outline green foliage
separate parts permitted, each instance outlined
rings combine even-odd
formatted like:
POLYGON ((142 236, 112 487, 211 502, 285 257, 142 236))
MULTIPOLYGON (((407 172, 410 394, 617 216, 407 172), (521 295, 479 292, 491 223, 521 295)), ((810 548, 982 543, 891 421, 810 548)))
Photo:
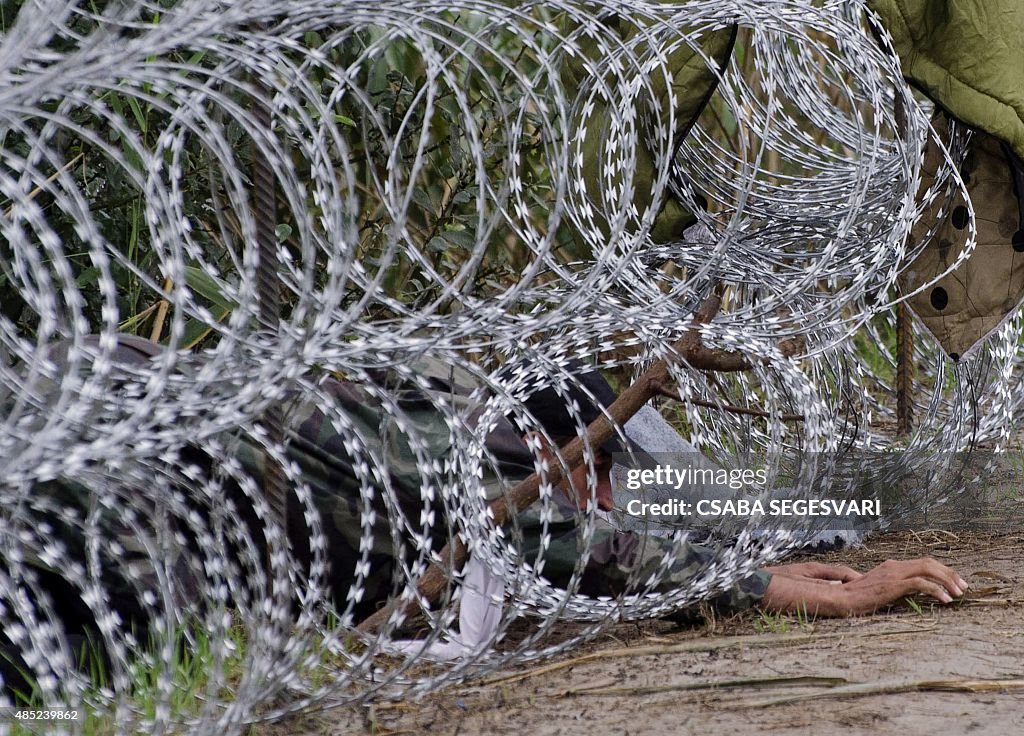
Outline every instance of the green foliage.
MULTIPOLYGON (((379 298, 367 317, 388 318, 397 303, 414 310, 429 304, 444 312, 454 305, 450 298, 438 303, 446 284, 455 283, 460 293, 482 296, 514 285, 530 256, 503 214, 512 169, 521 180, 531 226, 544 232, 553 198, 542 123, 526 93, 543 94, 543 90, 528 90, 510 69, 507 61, 514 58, 517 73, 535 77, 541 64, 519 34, 490 28, 486 41, 502 50, 500 56, 480 48, 472 66, 465 55, 452 64, 451 77, 442 83, 426 77, 423 53, 412 41, 374 29, 352 32, 326 28, 306 33, 294 61, 304 64, 309 86, 320 90, 345 145, 334 148, 330 166, 355 185, 344 205, 353 209, 343 215, 358 234, 355 254, 379 298), (368 95, 338 94, 338 70, 345 70, 368 95), (406 221, 394 222, 396 194, 385 192, 385 182, 408 199, 406 221), (487 256, 477 263, 470 259, 479 239, 488 242, 487 256), (509 140, 508 131, 520 119, 519 140, 509 140), (309 50, 321 53, 322 63, 308 64, 309 50)), ((64 172, 85 202, 91 220, 110 257, 121 330, 162 337, 158 305, 170 285, 161 271, 139 178, 143 160, 155 156, 160 135, 175 123, 166 96, 148 84, 126 79, 118 89, 94 89, 90 104, 54 100, 25 123, 25 130, 0 130, 4 174, 18 176, 32 136, 43 133, 49 115, 62 114, 69 122, 47 140, 57 154, 51 166, 32 179, 64 172)), ((232 283, 241 257, 242 214, 232 209, 214 157, 197 135, 189 134, 176 162, 182 168, 176 183, 197 259, 232 283)), ((33 196, 72 270, 74 281, 85 300, 84 315, 92 330, 102 324, 101 267, 89 253, 94 244, 61 206, 54 187, 40 186, 33 196)), ((18 294, 25 286, 10 265, 14 254, 7 242, 0 242, 0 313, 31 336, 40 319, 18 294)), ((225 124, 237 170, 246 175, 253 167, 252 133, 229 116, 225 124)), ((203 70, 220 62, 209 53, 185 48, 151 61, 196 69, 189 76, 202 82, 203 70)), ((190 276, 188 285, 217 322, 234 306, 223 302, 224 289, 201 288, 190 276)), ((282 203, 278 211, 277 238, 298 259, 295 214, 282 203)), ((324 244, 311 272, 324 279, 342 233, 320 232, 324 244)), ((446 54, 467 39, 440 24, 433 53, 446 54)), ((212 323, 189 315, 187 344, 197 343, 211 333, 212 323)), ((450 15, 439 20, 463 24, 466 34, 481 31, 483 20, 450 15)), ((297 153, 293 159, 297 181, 308 180, 310 160, 297 153)), ((9 27, 23 2, 5 3, 0 26, 9 27)), ((243 91, 222 89, 243 110, 255 104, 243 91)), ((309 194, 302 214, 317 223, 321 206, 309 194)), ((280 119, 273 133, 295 152, 303 141, 290 140, 280 119)), ((71 52, 74 42, 67 33, 53 41, 54 51, 71 52)), ((91 19, 72 20, 72 30, 84 34, 94 30, 91 19)), ((353 282, 347 298, 351 303, 364 297, 364 287, 353 282)), ((324 114, 309 101, 305 113, 315 120, 324 114)), ((144 20, 159 25, 161 15, 153 9, 144 20)), ((25 232, 29 242, 41 240, 42 233, 25 232)), ((207 114, 214 121, 219 113, 212 103, 207 114)), ((558 241, 568 245, 572 236, 561 234, 558 241)), ((291 308, 286 291, 283 317, 291 308)))
POLYGON ((790 632, 791 624, 789 617, 781 613, 774 613, 763 611, 758 611, 758 617, 754 622, 754 628, 758 633, 785 634, 790 632))
POLYGON ((792 615, 779 612, 770 612, 763 610, 757 610, 757 617, 753 623, 755 631, 759 633, 776 634, 785 634, 790 633, 795 625, 802 631, 809 631, 813 630, 814 617, 809 612, 804 604, 792 615))
MULTIPOLYGON (((167 708, 178 718, 185 719, 199 715, 212 694, 230 700, 228 692, 209 692, 218 684, 211 681, 211 675, 220 669, 220 691, 239 682, 243 674, 245 659, 245 637, 241 627, 237 625, 230 630, 224 646, 227 651, 227 656, 219 656, 207 630, 203 627, 179 627, 169 645, 153 639, 145 650, 136 654, 136 658, 130 667, 128 695, 141 720, 154 720, 158 707, 167 708), (165 660, 155 654, 165 650, 170 659, 165 660)), ((85 736, 107 736, 116 732, 114 715, 96 704, 107 702, 113 686, 112 677, 96 644, 88 643, 79 654, 79 670, 88 677, 88 685, 83 695, 84 706, 79 706, 82 722, 77 724, 85 736)), ((27 709, 59 708, 55 704, 45 702, 39 690, 28 692, 14 692, 15 705, 27 709)), ((12 723, 11 736, 27 736, 41 732, 37 722, 12 723)))

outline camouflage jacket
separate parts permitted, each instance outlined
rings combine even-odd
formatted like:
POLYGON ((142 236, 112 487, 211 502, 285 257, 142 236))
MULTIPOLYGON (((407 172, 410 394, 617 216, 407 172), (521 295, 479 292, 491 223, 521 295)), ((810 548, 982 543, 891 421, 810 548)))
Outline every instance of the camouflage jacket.
MULTIPOLYGON (((582 515, 558 491, 520 513, 505 534, 506 543, 515 545, 520 560, 536 565, 543 559, 543 577, 560 587, 568 586, 586 547, 589 553, 577 580, 579 592, 593 596, 615 596, 626 593, 664 592, 680 586, 714 562, 713 551, 700 545, 618 530, 602 519, 591 520, 587 536, 580 533, 582 515)), ((422 558, 427 544, 436 553, 449 541, 452 529, 440 503, 433 504, 435 523, 427 531, 420 525, 426 513, 421 479, 407 435, 391 411, 386 410, 372 388, 328 377, 320 385, 388 470, 388 479, 401 508, 406 541, 415 538, 417 543, 397 546, 392 535, 393 521, 378 492, 370 501, 375 513, 370 542, 370 571, 361 582, 362 598, 355 610, 359 616, 377 606, 391 593, 396 560, 410 565, 410 557, 422 558)), ((289 405, 289 453, 302 469, 325 528, 331 565, 331 584, 339 608, 352 582, 365 532, 361 525, 360 503, 364 503, 345 440, 322 409, 303 396, 289 405)), ((439 405, 454 406, 471 420, 480 412, 473 404, 471 378, 465 371, 423 359, 414 368, 430 382, 428 390, 384 376, 388 395, 396 397, 404 420, 428 446, 428 454, 441 459, 450 451, 452 436, 439 405)), ((533 471, 534 457, 509 422, 500 422, 484 437, 485 453, 492 461, 484 466, 483 486, 490 500, 533 471)), ((715 605, 735 609, 752 606, 761 600, 771 576, 759 571, 724 590, 714 601, 715 605)), ((303 537, 309 531, 296 525, 302 514, 297 505, 289 510, 290 536, 301 554, 303 537)), ((263 474, 259 454, 248 457, 253 475, 263 474)))

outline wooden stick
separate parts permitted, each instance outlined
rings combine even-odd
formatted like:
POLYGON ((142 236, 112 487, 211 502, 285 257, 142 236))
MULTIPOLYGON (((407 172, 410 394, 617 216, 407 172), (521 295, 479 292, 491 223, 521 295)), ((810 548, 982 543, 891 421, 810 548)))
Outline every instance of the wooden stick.
MULTIPOLYGON (((896 414, 898 435, 905 436, 911 432, 913 423, 913 379, 914 375, 912 318, 906 301, 901 301, 896 306, 896 378, 895 383, 897 406, 896 414)), ((907 130, 907 113, 901 97, 898 93, 895 97, 894 120, 898 134, 902 136, 907 130)))
POLYGON ((897 433, 902 436, 910 433, 913 423, 913 378, 914 374, 913 357, 913 348, 912 319, 906 302, 900 302, 896 307, 896 388, 897 410, 897 433))
MULTIPOLYGON (((684 354, 682 356, 690 367, 699 370, 722 372, 736 372, 749 370, 752 366, 746 356, 742 353, 709 348, 702 345, 696 345, 684 354)), ((785 357, 790 357, 795 351, 797 341, 785 341, 778 346, 785 357)))
MULTIPOLYGON (((168 310, 169 306, 169 302, 167 297, 163 296, 158 303, 156 316, 151 330, 150 339, 153 342, 159 342, 168 310)), ((172 284, 172 279, 166 278, 163 284, 163 290, 165 294, 171 291, 172 284)))
MULTIPOLYGON (((744 354, 738 352, 728 351, 707 347, 697 342, 684 351, 678 351, 679 356, 691 367, 698 370, 721 372, 736 372, 749 370, 752 366, 750 362, 744 354)), ((803 341, 799 339, 782 340, 778 345, 779 350, 784 357, 791 357, 801 350, 803 346, 803 341)))

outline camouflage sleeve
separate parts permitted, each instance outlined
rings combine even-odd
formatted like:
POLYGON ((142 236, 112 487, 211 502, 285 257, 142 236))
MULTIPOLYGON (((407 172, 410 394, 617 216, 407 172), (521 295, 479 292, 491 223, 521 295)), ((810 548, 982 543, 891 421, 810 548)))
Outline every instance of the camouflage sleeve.
MULTIPOLYGON (((589 558, 581 574, 580 592, 592 596, 614 596, 631 592, 667 592, 688 584, 694 576, 714 563, 716 555, 711 548, 685 542, 677 543, 667 538, 618 530, 606 523, 600 521, 589 541, 589 558)), ((543 554, 545 576, 554 583, 563 587, 568 584, 581 556, 583 540, 573 511, 560 508, 554 512, 555 520, 548 526, 549 540, 543 554)), ((756 605, 762 600, 771 577, 768 572, 758 571, 747 577, 739 580, 711 600, 717 608, 739 610, 756 605)), ((534 508, 520 515, 518 527, 522 537, 524 556, 527 561, 536 560, 541 552, 540 541, 544 533, 538 522, 540 516, 534 508)))
MULTIPOLYGON (((678 544, 667 538, 609 529, 597 531, 590 546, 591 554, 584 576, 593 572, 594 581, 602 581, 604 592, 595 594, 611 595, 624 590, 631 577, 640 586, 657 575, 657 583, 651 588, 652 592, 666 592, 686 585, 701 570, 713 564, 716 556, 713 550, 705 546, 683 542, 678 544), (666 559, 674 560, 665 569, 666 559)), ((771 576, 768 572, 758 571, 750 576, 739 580, 710 601, 718 608, 740 610, 757 605, 763 597, 771 576)))

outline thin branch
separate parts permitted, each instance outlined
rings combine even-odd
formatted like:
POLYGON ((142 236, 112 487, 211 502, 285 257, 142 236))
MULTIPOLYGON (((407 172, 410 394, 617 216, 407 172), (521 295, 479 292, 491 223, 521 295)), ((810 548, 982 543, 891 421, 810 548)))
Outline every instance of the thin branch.
MULTIPOLYGON (((748 370, 753 366, 748 358, 742 353, 706 347, 698 341, 685 351, 681 351, 680 355, 690 367, 698 370, 722 372, 735 372, 748 370)), ((788 358, 803 350, 803 341, 799 339, 791 339, 778 342, 778 348, 783 357, 788 358)))
POLYGON ((804 414, 787 414, 775 415, 763 410, 718 403, 709 401, 691 398, 682 399, 678 392, 664 386, 660 386, 656 388, 658 394, 670 399, 700 407, 720 410, 732 413, 768 418, 777 416, 783 421, 804 421, 804 414))
POLYGON ((913 377, 914 376, 912 318, 905 301, 896 305, 896 387, 897 409, 897 433, 902 436, 908 435, 911 431, 913 424, 913 377))
MULTIPOLYGON (((23 203, 28 202, 34 199, 43 191, 45 186, 51 183, 55 180, 63 173, 75 165, 78 161, 84 157, 84 153, 79 153, 46 179, 44 183, 37 186, 29 192, 27 196, 19 201, 23 203)), ((4 211, 4 217, 10 217, 16 203, 11 203, 4 211)))
POLYGON ((760 678, 748 678, 736 680, 696 682, 629 687, 625 686, 605 686, 571 689, 557 693, 557 697, 627 695, 651 695, 672 692, 677 692, 742 688, 817 687, 833 687, 849 684, 847 679, 839 677, 809 676, 775 676, 760 678))

